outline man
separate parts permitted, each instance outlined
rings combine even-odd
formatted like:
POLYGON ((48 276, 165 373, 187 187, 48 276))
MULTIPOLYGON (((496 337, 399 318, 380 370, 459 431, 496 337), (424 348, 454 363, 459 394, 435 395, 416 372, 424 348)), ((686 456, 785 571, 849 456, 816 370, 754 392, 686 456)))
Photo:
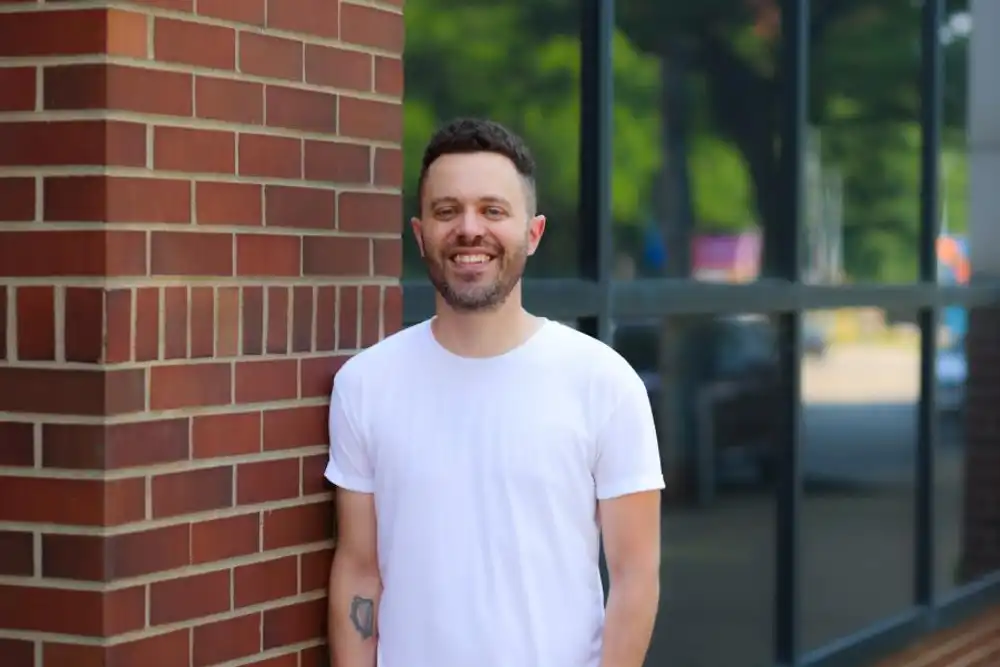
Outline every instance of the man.
POLYGON ((647 650, 658 605, 660 552, 660 493, 663 483, 653 419, 643 383, 623 359, 605 344, 563 325, 526 313, 521 304, 521 278, 542 237, 547 220, 536 212, 534 161, 521 139, 494 122, 461 119, 440 130, 427 146, 418 185, 420 214, 410 224, 437 294, 436 317, 393 335, 349 360, 336 376, 330 411, 331 458, 325 475, 337 486, 338 538, 330 580, 330 633, 334 667, 641 667, 647 650), (606 610, 599 568, 599 545, 602 535, 611 585, 606 610))

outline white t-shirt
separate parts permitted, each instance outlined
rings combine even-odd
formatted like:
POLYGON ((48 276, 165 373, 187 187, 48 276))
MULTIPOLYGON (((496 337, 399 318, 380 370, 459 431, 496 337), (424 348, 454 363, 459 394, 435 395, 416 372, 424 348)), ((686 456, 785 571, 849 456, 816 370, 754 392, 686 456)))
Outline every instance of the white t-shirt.
POLYGON ((657 440, 648 398, 642 381, 622 357, 600 341, 549 320, 524 344, 500 356, 470 359, 450 353, 437 342, 427 320, 390 337, 350 359, 336 375, 330 413, 331 448, 326 477, 341 488, 374 495, 377 514, 378 556, 383 588, 378 621, 380 667, 598 667, 604 618, 604 599, 599 567, 597 500, 664 487, 657 440))

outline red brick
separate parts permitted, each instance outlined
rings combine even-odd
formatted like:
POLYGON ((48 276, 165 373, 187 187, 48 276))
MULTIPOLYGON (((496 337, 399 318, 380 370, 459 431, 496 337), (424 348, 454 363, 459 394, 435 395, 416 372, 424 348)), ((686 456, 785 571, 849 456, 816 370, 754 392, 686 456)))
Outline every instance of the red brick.
POLYGON ((233 276, 233 236, 228 234, 189 233, 185 232, 151 232, 151 271, 153 275, 208 276, 233 276))
POLYGON ((155 366, 150 371, 150 410, 164 410, 203 406, 226 405, 231 402, 231 372, 229 363, 194 363, 183 365, 155 366))
POLYGON ((10 422, 0 421, 0 466, 9 467, 29 467, 34 465, 34 429, 32 423, 10 422))
POLYGON ((325 492, 330 490, 324 477, 325 470, 328 460, 328 454, 322 454, 302 458, 301 482, 302 496, 312 495, 325 492))
POLYGON ((301 238, 297 236, 270 234, 242 234, 237 237, 236 259, 236 275, 243 277, 249 276, 262 277, 297 277, 301 275, 301 238))
POLYGON ((370 240, 366 238, 352 237, 307 236, 303 238, 303 274, 309 276, 371 276, 371 268, 369 259, 370 249, 370 240))
POLYGON ((87 120, 79 121, 12 122, 0 124, 0 166, 46 166, 100 165, 135 167, 144 167, 146 162, 145 145, 145 127, 140 124, 115 121, 87 120))
POLYGON ((266 292, 267 306, 267 322, 265 348, 266 354, 285 354, 288 350, 290 299, 288 288, 282 287, 269 287, 266 292))
POLYGON ((155 625, 184 621, 227 611, 230 607, 230 579, 228 571, 217 571, 157 582, 150 585, 150 624, 155 625))
MULTIPOLYGON (((107 665, 119 665, 123 667, 131 665, 186 665, 190 654, 190 634, 187 628, 157 635, 142 638, 108 647, 107 652, 107 665)), ((57 665, 70 663, 51 662, 45 663, 57 665)), ((74 667, 83 667, 74 663, 74 667)))
POLYGON ((240 72, 256 76, 301 81, 303 77, 303 44, 298 41, 252 32, 241 32, 239 39, 239 52, 240 72))
POLYGON ((242 355, 259 355, 263 353, 264 337, 264 296, 263 289, 259 287, 243 287, 242 292, 242 355))
POLYGON ((301 177, 301 166, 302 152, 300 140, 291 138, 241 133, 239 137, 239 174, 245 176, 297 179, 301 177))
POLYGON ((359 233, 400 233, 403 221, 402 200, 399 195, 372 193, 346 192, 339 195, 338 203, 338 228, 343 231, 359 233))
POLYGON ((325 625, 327 603, 325 599, 316 599, 264 611, 263 630, 263 643, 265 650, 299 643, 324 637, 326 632, 325 625))
MULTIPOLYGON (((6 667, 42 667, 35 663, 35 646, 33 641, 0 638, 0 655, 4 656, 6 667)), ((88 665, 82 665, 79 667, 91 667, 88 665)))
POLYGON ((188 288, 183 286, 164 287, 163 294, 164 307, 163 314, 164 319, 163 330, 164 359, 183 359, 188 357, 188 288))
POLYGON ((260 651, 261 641, 261 618, 259 612, 248 615, 199 625, 193 629, 193 643, 192 665, 196 667, 203 667, 220 664, 253 655, 260 651))
POLYGON ((240 23, 256 25, 263 25, 265 21, 265 0, 244 0, 235 3, 230 0, 199 0, 197 9, 199 15, 240 23))
POLYGON ((106 482, 95 480, 2 476, 0 483, 0 520, 22 522, 98 526, 119 524, 142 519, 144 504, 144 483, 141 479, 106 482))
POLYGON ((402 108, 400 104, 346 97, 341 97, 339 109, 339 133, 344 136, 393 142, 398 143, 402 141, 402 108))
POLYGON ((16 303, 18 358, 22 360, 54 360, 56 352, 55 337, 55 321, 54 288, 47 286, 31 286, 15 289, 16 303))
POLYGON ((364 348, 374 345, 380 338, 381 304, 381 287, 376 285, 362 285, 361 289, 361 338, 360 345, 364 348))
POLYGON ((241 464, 237 466, 237 504, 253 504, 292 498, 299 496, 300 478, 300 465, 298 459, 282 459, 241 464))
POLYGON ((363 91, 371 91, 373 87, 372 58, 370 54, 308 43, 305 47, 305 80, 309 83, 334 88, 363 91))
POLYGON ((326 141, 305 140, 304 177, 308 180, 347 183, 367 184, 371 181, 370 166, 370 150, 367 146, 326 141))
POLYGON ((171 127, 156 127, 154 133, 153 152, 155 169, 159 170, 204 173, 218 173, 231 174, 235 172, 236 158, 235 153, 236 141, 234 132, 171 127))
POLYGON ((122 589, 107 593, 96 591, 72 590, 43 587, 0 585, 0 598, 6 603, 0 606, 0 627, 10 630, 46 632, 85 637, 113 636, 142 628, 145 614, 145 595, 143 587, 122 589), (56 609, 73 609, 74 613, 52 613, 56 609))
POLYGON ((288 556, 281 558, 247 565, 235 568, 233 575, 234 579, 234 603, 236 607, 242 607, 261 604, 283 598, 296 596, 298 592, 298 556, 288 556))
POLYGON ((262 84, 246 81, 238 81, 202 76, 198 76, 195 82, 195 98, 197 102, 196 114, 198 118, 254 125, 262 125, 264 116, 264 93, 262 84))
POLYGON ((331 351, 337 348, 336 333, 337 303, 337 288, 332 286, 322 286, 317 288, 316 307, 316 352, 331 351))
POLYGON ((297 361, 293 359, 280 359, 276 360, 260 360, 237 362, 235 372, 236 402, 240 404, 247 404, 296 399, 298 392, 298 380, 297 361))
POLYGON ((263 449, 267 451, 308 447, 328 444, 327 423, 327 409, 323 406, 303 406, 265 411, 263 421, 263 449))
POLYGON ((68 276, 92 277, 113 276, 141 276, 146 274, 145 234, 141 232, 111 232, 95 230, 78 231, 58 230, 40 231, 0 231, 0 276, 17 277, 39 277, 68 276))
POLYGON ((267 226, 307 229, 333 229, 336 223, 336 193, 332 190, 307 187, 275 186, 265 187, 265 217, 267 226))
POLYGON ((193 418, 192 434, 193 442, 193 457, 198 458, 211 458, 249 454, 261 451, 261 430, 262 418, 259 412, 197 416, 193 418))
POLYGON ((46 467, 73 469, 111 470, 168 463, 189 459, 188 421, 184 419, 166 419, 105 425, 87 424, 45 424, 42 428, 42 464, 46 467))
MULTIPOLYGON (((132 291, 128 289, 112 289, 104 292, 105 312, 105 331, 103 345, 104 360, 108 363, 128 362, 132 357, 132 291)), ((67 332, 67 357, 69 353, 69 336, 67 332)))
POLYGON ((229 357, 236 356, 239 352, 239 344, 240 314, 239 309, 240 291, 238 287, 219 287, 218 291, 216 356, 221 357, 229 357))
POLYGON ((0 26, 0 57, 29 57, 92 54, 103 54, 145 58, 146 17, 139 14, 133 14, 111 9, 88 9, 68 11, 7 13, 0 26))
POLYGON ((175 569, 189 565, 189 529, 185 524, 123 534, 106 538, 90 535, 51 534, 43 535, 42 546, 42 573, 44 577, 91 581, 111 581, 175 569))
POLYGON ((256 184, 217 182, 198 182, 195 187, 196 213, 198 225, 229 225, 258 226, 262 224, 262 187, 256 184))
MULTIPOLYGON (((4 201, 4 206, 0 208, 0 222, 18 222, 33 221, 35 217, 35 179, 30 177, 5 177, 0 179, 0 201, 4 201)), ((0 82, 0 89, 2 89, 2 82, 0 82)))
POLYGON ((401 330, 402 328, 402 291, 399 285, 392 285, 384 287, 383 308, 383 335, 388 336, 401 330))
POLYGON ((404 23, 402 13, 386 11, 375 7, 345 3, 341 5, 342 39, 347 42, 377 48, 395 53, 401 54, 404 46, 404 23))
POLYGON ((215 337, 215 296, 214 289, 210 287, 192 287, 190 298, 190 357, 195 358, 203 358, 212 357, 214 353, 215 337))
POLYGON ((375 90, 380 93, 402 98, 404 91, 404 78, 403 63, 401 58, 389 58, 380 56, 376 56, 375 61, 375 90))
POLYGON ((293 289, 292 316, 292 328, 291 335, 293 352, 309 352, 312 348, 313 320, 313 288, 309 286, 298 286, 293 289))
POLYGON ((13 111, 30 111, 35 109, 36 97, 36 70, 32 67, 6 67, 0 69, 0 90, 4 90, 4 95, 0 99, 0 111, 4 112, 13 111))
POLYGON ((65 291, 63 320, 65 324, 64 345, 66 361, 89 363, 96 363, 102 360, 104 341, 104 291, 100 288, 67 287, 65 291))
POLYGON ((267 26, 272 29, 330 38, 339 38, 339 19, 340 3, 327 0, 267 0, 267 26))
POLYGON ((333 553, 332 549, 325 549, 318 551, 311 551, 300 555, 300 593, 307 593, 319 590, 326 592, 329 580, 333 553))
POLYGON ((154 476, 150 481, 153 517, 158 518, 216 510, 233 506, 232 468, 228 466, 219 467, 199 469, 154 476))
POLYGON ((392 239, 373 239, 373 275, 398 278, 402 271, 402 243, 400 238, 392 239))
POLYGON ((44 108, 53 110, 102 109, 184 117, 191 116, 193 108, 192 87, 192 74, 162 71, 112 64, 52 65, 44 69, 44 108))
POLYGON ((34 558, 33 535, 29 532, 19 532, 4 530, 0 530, 0 576, 32 576, 34 569, 34 558))
POLYGON ((58 222, 165 223, 190 223, 191 196, 188 181, 167 179, 96 176, 67 176, 63 177, 49 177, 44 180, 45 221, 58 222))
POLYGON ((145 398, 145 371, 141 369, 104 370, 92 369, 73 369, 60 367, 36 368, 0 366, 0 412, 31 412, 43 414, 66 414, 86 416, 107 416, 138 412, 143 410, 145 398))
POLYGON ((382 148, 375 148, 374 177, 374 181, 376 185, 385 185, 397 187, 403 183, 403 171, 404 167, 402 151, 398 149, 382 148))
POLYGON ((236 61, 236 31, 232 28, 164 18, 156 18, 154 25, 154 54, 158 60, 220 70, 234 70, 236 61))
POLYGON ((337 96, 323 92, 270 85, 265 89, 265 101, 267 126, 317 133, 335 133, 337 129, 337 96))
POLYGON ((257 513, 241 515, 191 524, 191 554, 193 563, 206 563, 253 554, 260 550, 259 536, 260 518, 257 513))
MULTIPOLYGON (((300 394, 302 398, 329 397, 332 390, 332 381, 336 373, 345 362, 349 355, 329 356, 305 358, 300 361, 300 377, 301 383, 300 394)), ((329 330, 333 331, 332 325, 329 330)))
POLYGON ((135 361, 149 361, 159 358, 159 315, 161 295, 159 288, 141 288, 136 290, 135 361))
POLYGON ((338 288, 338 300, 340 309, 337 336, 337 349, 354 349, 359 346, 360 334, 360 293, 357 286, 344 286, 338 288))

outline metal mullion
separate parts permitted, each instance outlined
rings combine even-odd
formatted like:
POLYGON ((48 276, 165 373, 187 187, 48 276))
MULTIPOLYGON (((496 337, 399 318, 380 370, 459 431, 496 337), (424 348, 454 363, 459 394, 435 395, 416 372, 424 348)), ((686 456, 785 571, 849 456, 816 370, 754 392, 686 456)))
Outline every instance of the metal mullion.
MULTIPOLYGON (((921 158, 920 280, 926 284, 936 284, 938 271, 936 244, 939 232, 940 200, 940 159, 943 106, 943 59, 940 31, 944 17, 943 0, 924 0, 921 18, 921 133, 922 137, 921 158)), ((935 453, 938 435, 935 408, 935 364, 937 349, 938 309, 932 306, 921 310, 918 317, 920 332, 920 397, 918 407, 918 430, 916 458, 915 547, 914 593, 916 605, 932 608, 936 600, 934 527, 935 519, 935 453)))
POLYGON ((580 268, 584 278, 594 281, 598 287, 595 316, 581 320, 581 328, 607 343, 611 342, 612 325, 611 314, 613 248, 611 187, 613 118, 613 76, 612 45, 614 29, 614 0, 584 0, 581 4, 581 59, 580 180, 579 200, 582 229, 580 240, 580 268))
MULTIPOLYGON (((776 553, 774 647, 776 660, 781 665, 796 665, 800 657, 800 594, 799 579, 802 476, 800 455, 801 435, 801 311, 796 310, 779 315, 779 352, 784 378, 781 406, 783 417, 778 449, 776 515, 776 553)), ((782 0, 780 68, 781 75, 780 202, 777 231, 765 242, 781 244, 775 254, 779 263, 775 267, 778 277, 794 284, 801 280, 800 256, 804 195, 803 174, 807 119, 809 26, 809 0, 782 0)))

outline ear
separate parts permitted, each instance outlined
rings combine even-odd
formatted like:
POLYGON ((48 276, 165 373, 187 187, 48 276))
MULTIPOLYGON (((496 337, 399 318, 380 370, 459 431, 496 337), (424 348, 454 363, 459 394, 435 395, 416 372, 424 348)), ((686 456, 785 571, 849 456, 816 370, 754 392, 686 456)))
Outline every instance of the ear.
POLYGON ((536 215, 529 220, 528 233, 528 256, 533 255, 536 251, 539 244, 544 233, 546 225, 546 217, 543 215, 536 215))
POLYGON ((411 228, 420 253, 421 257, 425 257, 425 250, 423 246, 422 229, 422 224, 420 218, 416 217, 412 217, 410 221, 411 228))

